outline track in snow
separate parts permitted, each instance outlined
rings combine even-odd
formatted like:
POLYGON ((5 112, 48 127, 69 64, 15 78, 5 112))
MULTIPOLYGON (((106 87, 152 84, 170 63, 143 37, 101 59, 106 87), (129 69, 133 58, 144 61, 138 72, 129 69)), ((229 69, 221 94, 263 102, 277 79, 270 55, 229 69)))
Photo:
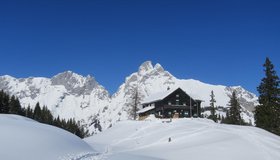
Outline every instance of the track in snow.
POLYGON ((69 155, 66 157, 59 159, 62 160, 99 160, 104 159, 104 155, 99 153, 82 153, 84 154, 74 155, 69 155))

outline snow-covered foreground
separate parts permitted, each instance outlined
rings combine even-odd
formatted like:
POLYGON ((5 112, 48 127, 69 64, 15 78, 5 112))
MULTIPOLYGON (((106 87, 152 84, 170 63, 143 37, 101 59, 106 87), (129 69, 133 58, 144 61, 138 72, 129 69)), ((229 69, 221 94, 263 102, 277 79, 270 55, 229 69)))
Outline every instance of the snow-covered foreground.
POLYGON ((203 160, 279 160, 280 158, 280 137, 260 129, 253 127, 238 126, 217 124, 205 119, 177 119, 170 122, 167 120, 159 120, 152 118, 148 121, 123 121, 103 132, 85 139, 86 143, 79 138, 61 129, 47 125, 41 124, 30 119, 14 115, 6 115, 0 114, 0 160, 17 160, 21 159, 36 160, 130 160, 154 160, 165 159, 174 160, 178 159, 203 160))
POLYGON ((101 153, 99 159, 120 160, 131 159, 136 160, 140 159, 151 160, 163 159, 174 160, 178 159, 179 160, 185 159, 194 160, 280 160, 280 137, 258 128, 254 127, 240 126, 217 124, 205 119, 180 119, 174 120, 170 123, 152 119, 151 121, 126 121, 120 122, 111 128, 101 133, 85 139, 94 149, 101 153))
POLYGON ((94 159, 95 152, 90 146, 78 137, 70 133, 58 128, 48 125, 42 124, 27 118, 15 115, 10 115, 0 114, 0 159, 3 160, 89 160, 94 159))

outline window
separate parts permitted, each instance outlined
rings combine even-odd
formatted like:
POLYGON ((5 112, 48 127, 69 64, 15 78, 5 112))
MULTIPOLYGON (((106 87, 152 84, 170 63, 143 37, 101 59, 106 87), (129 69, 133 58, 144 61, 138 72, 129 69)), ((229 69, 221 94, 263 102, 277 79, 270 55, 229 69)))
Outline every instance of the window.
POLYGON ((176 105, 179 105, 179 99, 176 99, 176 105))
POLYGON ((176 97, 179 97, 179 94, 177 94, 176 97))
POLYGON ((186 103, 184 101, 183 105, 186 106, 186 103))
POLYGON ((168 105, 172 105, 172 104, 169 100, 168 105))

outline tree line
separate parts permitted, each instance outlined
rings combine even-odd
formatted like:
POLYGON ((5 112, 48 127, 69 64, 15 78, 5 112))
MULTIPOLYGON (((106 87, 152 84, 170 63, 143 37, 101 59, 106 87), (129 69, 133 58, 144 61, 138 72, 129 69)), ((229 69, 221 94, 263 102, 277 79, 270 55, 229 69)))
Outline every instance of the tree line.
POLYGON ((29 105, 27 108, 23 108, 21 105, 19 100, 15 96, 11 96, 3 91, 2 89, 0 92, 0 113, 5 114, 14 114, 24 116, 35 120, 41 123, 43 123, 55 126, 66 130, 82 138, 89 136, 89 134, 88 130, 84 129, 85 128, 79 124, 81 123, 77 122, 73 117, 67 120, 59 117, 54 117, 49 109, 45 106, 41 107, 39 103, 37 103, 33 110, 29 105))
MULTIPOLYGON (((256 107, 254 113, 255 123, 256 127, 262 128, 266 130, 275 134, 280 135, 280 86, 279 88, 280 81, 272 63, 269 58, 266 58, 265 63, 263 64, 265 76, 262 79, 260 84, 257 88, 259 95, 258 99, 259 103, 256 107)), ((214 98, 215 96, 212 90, 210 97, 210 102, 211 114, 207 117, 216 122, 221 119, 221 123, 241 125, 249 125, 244 122, 241 116, 241 107, 238 101, 235 90, 233 91, 229 102, 230 109, 227 111, 226 116, 219 119, 215 111, 215 104, 216 100, 214 98)))

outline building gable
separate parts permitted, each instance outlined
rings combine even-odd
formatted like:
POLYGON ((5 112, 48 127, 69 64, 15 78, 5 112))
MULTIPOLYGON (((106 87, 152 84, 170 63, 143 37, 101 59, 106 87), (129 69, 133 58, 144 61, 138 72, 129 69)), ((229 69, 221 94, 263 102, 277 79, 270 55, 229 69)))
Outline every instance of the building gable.
POLYGON ((169 90, 163 93, 159 93, 147 98, 142 105, 143 105, 143 109, 138 112, 140 116, 146 116, 151 114, 155 114, 156 117, 163 118, 180 117, 200 117, 201 115, 201 110, 200 106, 201 101, 197 100, 195 100, 191 97, 184 91, 180 88, 178 88, 174 90, 169 90))

